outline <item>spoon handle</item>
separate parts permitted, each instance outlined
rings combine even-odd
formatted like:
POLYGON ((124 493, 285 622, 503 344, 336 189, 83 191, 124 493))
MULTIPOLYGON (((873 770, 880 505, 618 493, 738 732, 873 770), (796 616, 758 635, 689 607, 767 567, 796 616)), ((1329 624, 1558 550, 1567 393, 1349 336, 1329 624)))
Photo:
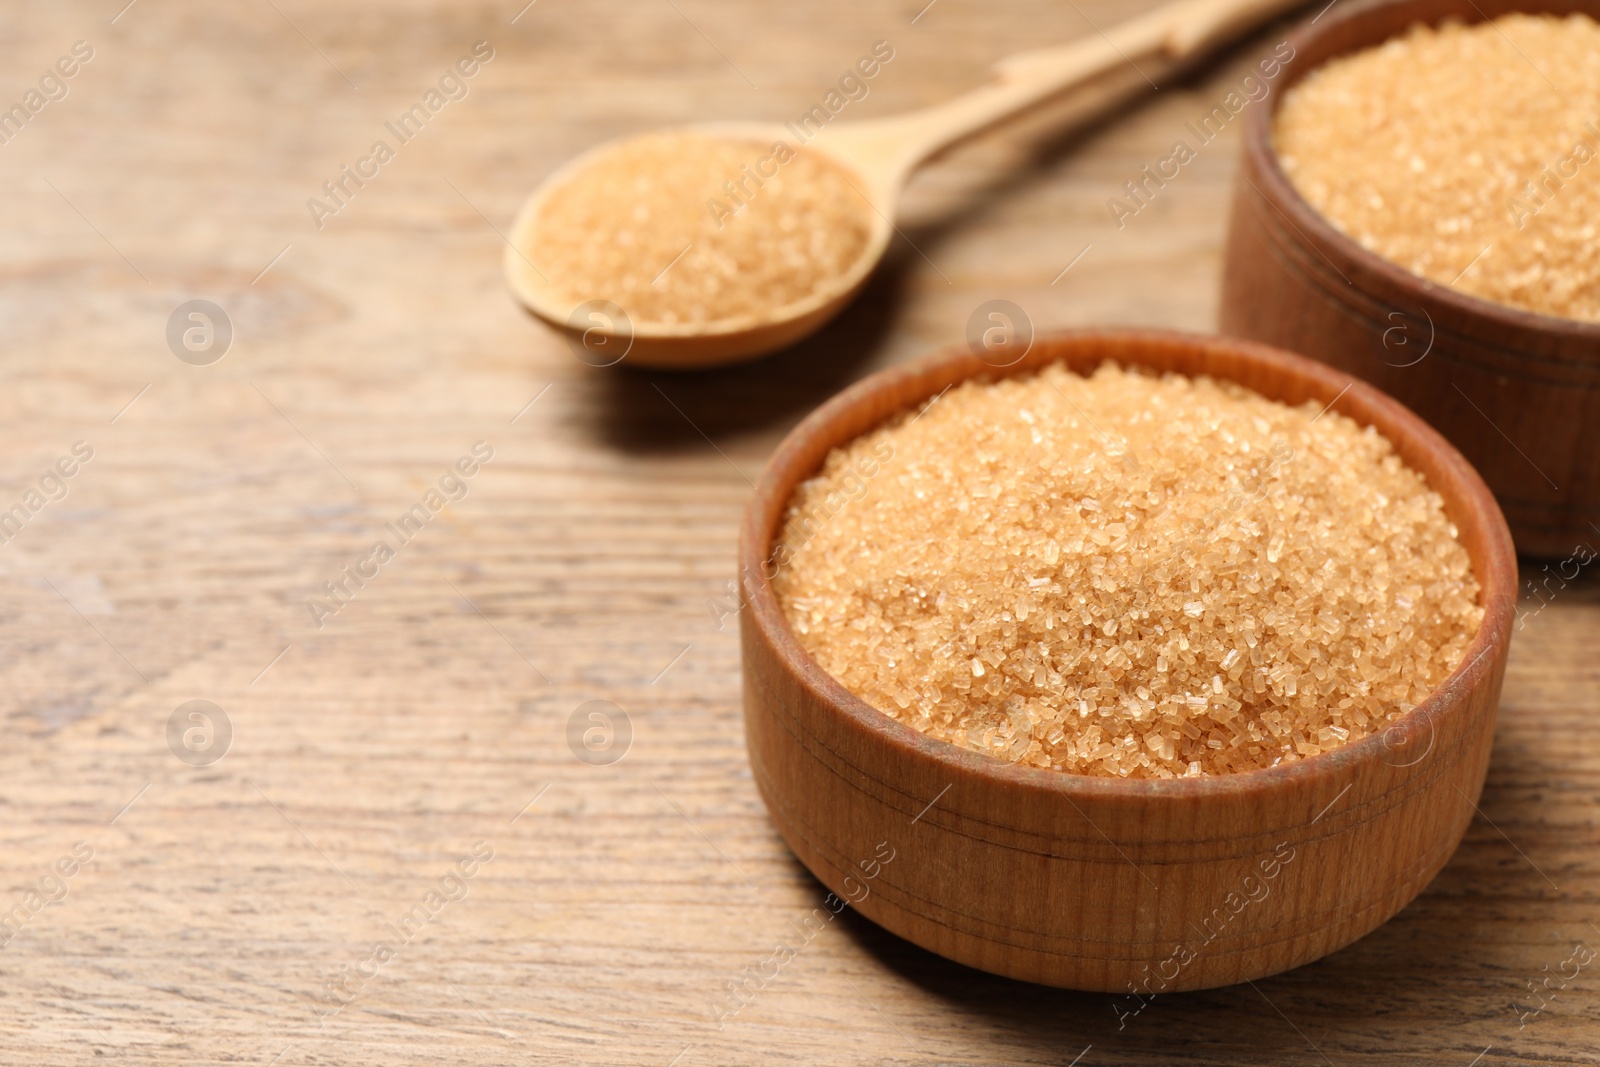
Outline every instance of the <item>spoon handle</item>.
POLYGON ((1020 52, 997 62, 992 82, 947 102, 892 118, 854 123, 830 131, 875 178, 895 185, 925 158, 1049 98, 1107 75, 1121 75, 1121 86, 1111 93, 1111 100, 1127 96, 1145 86, 1156 87, 1149 75, 1164 75, 1175 66, 1272 17, 1302 4, 1305 0, 1179 0, 1070 44, 1020 52), (1140 59, 1156 61, 1146 69, 1139 66, 1140 59))

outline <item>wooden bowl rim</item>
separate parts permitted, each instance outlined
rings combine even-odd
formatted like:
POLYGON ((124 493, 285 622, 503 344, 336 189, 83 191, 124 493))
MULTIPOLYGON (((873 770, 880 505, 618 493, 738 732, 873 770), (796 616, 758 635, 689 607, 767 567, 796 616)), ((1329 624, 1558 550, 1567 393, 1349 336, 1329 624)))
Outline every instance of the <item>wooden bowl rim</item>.
MULTIPOLYGON (((1265 108, 1249 108, 1243 126, 1243 149, 1267 188, 1256 190, 1274 207, 1279 209, 1318 253, 1342 256, 1346 263, 1376 275, 1422 304, 1431 299, 1466 320, 1461 328, 1469 332, 1475 324, 1490 321, 1501 328, 1572 337, 1600 344, 1600 324, 1523 309, 1468 294, 1416 274, 1364 247, 1336 227, 1302 196, 1281 166, 1272 135, 1273 120, 1287 92, 1333 58, 1392 39, 1395 33, 1372 34, 1370 40, 1328 54, 1313 66, 1290 69, 1272 93, 1265 108)), ((1296 57, 1315 48, 1335 31, 1353 25, 1363 30, 1366 22, 1398 9, 1436 4, 1440 0, 1360 0, 1330 14, 1326 21, 1319 15, 1296 26, 1287 37, 1296 57)), ((1509 0, 1508 10, 1542 13, 1554 5, 1581 8, 1600 19, 1600 3, 1593 0, 1509 0)), ((1475 0, 1454 0, 1463 10, 1426 18, 1419 15, 1412 21, 1436 25, 1451 17, 1469 23, 1490 21, 1475 0)))
MULTIPOLYGON (((1466 705, 1465 696, 1491 682, 1497 654, 1509 646, 1518 580, 1515 551, 1505 518, 1481 477, 1451 444, 1406 407, 1374 387, 1313 360, 1257 342, 1174 331, 1135 329, 1084 329, 1041 335, 1018 363, 1001 369, 982 362, 963 344, 873 373, 832 397, 793 428, 770 457, 746 509, 738 549, 741 596, 752 621, 788 675, 820 704, 881 738, 902 759, 925 762, 959 778, 969 776, 1022 792, 1091 800, 1202 800, 1270 792, 1293 792, 1324 781, 1342 780, 1360 767, 1382 760, 1390 730, 1402 729, 1407 737, 1421 724, 1436 732, 1442 718, 1466 705), (1295 379, 1329 401, 1329 407, 1365 425, 1388 422, 1390 441, 1403 438, 1438 457, 1438 465, 1456 483, 1457 495, 1430 480, 1430 487, 1459 508, 1458 525, 1466 542, 1467 520, 1478 524, 1484 559, 1473 559, 1485 617, 1457 667, 1419 705, 1385 729, 1350 744, 1285 765, 1199 778, 1143 779, 1099 777, 1010 763, 924 734, 890 717, 847 689, 812 658, 790 629, 762 566, 795 486, 815 473, 820 460, 801 469, 802 446, 813 434, 828 443, 822 454, 868 430, 842 435, 834 431, 882 393, 895 393, 909 380, 957 376, 955 382, 1032 373, 1052 363, 1070 360, 1073 348, 1092 349, 1109 344, 1135 346, 1151 360, 1104 355, 1098 360, 1169 371, 1170 357, 1180 352, 1221 354, 1295 379)), ((897 408, 901 410, 932 397, 939 390, 932 388, 897 408)))

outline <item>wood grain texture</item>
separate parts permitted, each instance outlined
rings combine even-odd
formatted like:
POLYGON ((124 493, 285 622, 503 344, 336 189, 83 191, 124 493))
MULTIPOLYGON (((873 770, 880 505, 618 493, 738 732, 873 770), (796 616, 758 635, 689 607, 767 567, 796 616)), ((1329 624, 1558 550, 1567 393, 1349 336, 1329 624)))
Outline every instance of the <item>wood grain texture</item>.
POLYGON ((754 777, 785 840, 836 897, 917 944, 983 970, 1066 988, 1127 994, 1118 1011, 1133 1015, 1148 996, 1232 984, 1281 972, 1344 946, 1390 918, 1439 872, 1469 824, 1487 765, 1514 614, 1517 575, 1510 533, 1486 486, 1451 446, 1402 406, 1326 365, 1253 344, 1162 332, 1077 331, 1040 338, 1001 371, 962 344, 935 357, 882 371, 845 392, 802 422, 777 450, 751 500, 740 542, 745 720, 754 777), (790 559, 775 543, 795 488, 814 474, 830 450, 961 382, 1027 372, 1057 361, 1083 375, 1105 361, 1239 382, 1285 404, 1316 402, 1383 433, 1444 498, 1483 587, 1484 623, 1458 669, 1418 708, 1386 731, 1319 758, 1248 774, 1165 781, 1098 779, 1009 764, 957 748, 886 718, 832 679, 804 649, 786 622, 769 581, 790 559))
MULTIPOLYGON (((1233 209, 1221 311, 1223 330, 1300 351, 1369 380, 1422 414, 1466 454, 1500 498, 1520 550, 1560 560, 1600 524, 1600 453, 1589 430, 1600 417, 1600 324, 1564 320, 1491 303, 1411 274, 1362 248, 1325 221, 1294 189, 1272 152, 1269 107, 1245 116, 1245 151, 1233 209)), ((1296 58, 1280 89, 1287 87, 1333 56, 1374 45, 1418 22, 1477 21, 1520 10, 1600 16, 1596 0, 1370 0, 1338 10, 1294 39, 1296 58)))
POLYGON ((1589 969, 1522 1027, 1511 1004, 1600 924, 1600 750, 1593 734, 1600 590, 1589 569, 1522 604, 1485 791, 1461 848, 1423 895, 1375 933, 1315 964, 1250 985, 1160 998, 1120 1030, 1108 996, 1065 993, 989 976, 915 949, 847 909, 719 1030, 710 1006, 823 901, 825 891, 788 852, 760 801, 743 748, 736 625, 713 611, 735 574, 735 532, 753 480, 780 438, 809 410, 863 374, 957 340, 981 300, 1014 299, 1042 329, 1104 322, 1212 329, 1237 135, 1208 146, 1149 208, 1117 230, 1104 204, 1282 38, 1272 29, 1113 121, 1061 142, 1015 134, 972 144, 914 180, 902 240, 860 300, 811 342, 754 365, 695 377, 601 372, 581 364, 504 293, 499 236, 532 186, 567 157, 605 138, 690 117, 784 120, 806 109, 877 38, 898 48, 860 112, 891 115, 977 85, 988 62, 1030 44, 1080 37, 1134 9, 1104 2, 984 4, 864 4, 575 3, 501 4, 182 4, 73 2, 7 7, 2 101, 16 100, 78 39, 96 56, 0 155, 7 225, 0 229, 0 499, 7 508, 80 438, 96 455, 0 554, 6 743, 0 750, 0 901, 8 912, 80 840, 96 857, 0 951, 0 1063, 439 1064, 1066 1063, 1471 1064, 1590 1063, 1600 1031, 1600 982, 1589 969), (479 38, 497 50, 472 87, 319 231, 304 205, 479 38), (496 449, 469 489, 320 630, 305 605, 479 439, 496 449), (324 985, 354 968, 480 839, 496 857, 326 1023, 324 985), (209 368, 178 362, 163 337, 174 306, 193 297, 219 302, 237 329, 232 351, 209 368), (164 734, 175 707, 196 697, 220 704, 234 726, 228 755, 200 769, 175 759, 164 734), (580 763, 566 741, 575 708, 610 699, 631 716, 632 748, 609 767, 580 763))

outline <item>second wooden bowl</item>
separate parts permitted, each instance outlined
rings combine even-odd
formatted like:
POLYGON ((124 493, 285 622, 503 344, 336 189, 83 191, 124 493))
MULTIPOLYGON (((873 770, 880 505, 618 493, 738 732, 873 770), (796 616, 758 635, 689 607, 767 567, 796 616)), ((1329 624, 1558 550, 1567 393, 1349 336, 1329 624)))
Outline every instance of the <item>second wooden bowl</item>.
POLYGON ((827 889, 881 926, 933 952, 981 969, 1048 985, 1131 994, 1117 1010, 1133 1013, 1150 994, 1228 984, 1272 974, 1318 958, 1373 930, 1411 900, 1443 866, 1469 823, 1486 773, 1516 594, 1515 558, 1505 521, 1483 482, 1455 449, 1398 403, 1332 368, 1258 344, 1160 333, 1107 332, 1042 337, 1016 365, 997 371, 964 348, 876 374, 845 391, 802 422, 777 449, 749 505, 740 541, 745 723, 753 775, 781 834, 827 889), (923 735, 871 708, 818 666, 791 632, 771 587, 773 542, 795 485, 816 472, 829 451, 957 382, 1022 373, 1058 360, 1082 374, 1103 361, 1234 381, 1289 405, 1315 400, 1381 432, 1443 498, 1482 584, 1485 619, 1461 664, 1429 698, 1384 733, 1290 765, 1240 774, 1175 780, 1117 780, 1018 766, 923 735))
POLYGON ((1537 314, 1483 300, 1417 276, 1361 247, 1318 213, 1296 190, 1278 162, 1272 139, 1272 121, 1282 93, 1332 57, 1382 43, 1417 23, 1478 22, 1513 11, 1600 14, 1600 0, 1379 0, 1336 7, 1289 36, 1294 54, 1268 106, 1248 109, 1243 126, 1244 147, 1228 240, 1221 312, 1222 332, 1259 340, 1309 355, 1371 382, 1412 408, 1459 448, 1490 485, 1506 514, 1519 549, 1535 556, 1565 556, 1600 537, 1600 452, 1590 430, 1600 419, 1600 325, 1537 314))

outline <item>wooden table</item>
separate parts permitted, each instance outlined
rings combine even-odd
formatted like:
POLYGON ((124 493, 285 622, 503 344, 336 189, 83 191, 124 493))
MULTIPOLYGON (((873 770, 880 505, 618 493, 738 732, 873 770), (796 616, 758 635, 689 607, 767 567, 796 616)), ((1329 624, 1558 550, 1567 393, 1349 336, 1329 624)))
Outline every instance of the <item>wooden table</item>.
POLYGON ((0 93, 9 104, 82 39, 94 54, 0 151, 3 236, 0 510, 22 502, 27 523, 0 548, 6 693, 0 900, 17 929, 0 952, 0 1063, 330 1064, 1168 1063, 1353 1064, 1594 1063, 1600 1038, 1600 972, 1585 969, 1537 1015, 1527 987, 1600 938, 1600 748, 1590 723, 1600 695, 1600 583, 1582 578, 1530 610, 1516 640, 1483 811, 1454 860, 1419 900, 1369 938, 1299 971, 1247 986, 1159 999, 1120 1030, 1110 997, 1034 988, 953 966, 844 913, 719 1028, 713 998, 768 957, 824 892, 775 837, 742 750, 737 629, 720 615, 748 484, 782 434, 819 401, 868 371, 958 339, 980 301, 1013 299, 1041 329, 1098 322, 1211 328, 1236 136, 1231 128, 1119 231, 1105 203, 1279 41, 1275 28, 1091 131, 1050 141, 1017 131, 967 148, 917 178, 904 240, 855 307, 813 341, 752 366, 691 377, 592 369, 511 303, 500 280, 501 231, 530 187, 568 155, 612 135, 699 116, 781 119, 805 112, 878 39, 896 52, 852 114, 888 115, 968 88, 1005 52, 1089 33, 1140 6, 1090 2, 711 5, 704 0, 384 4, 257 0, 228 5, 78 0, 8 12, 0 93), (480 39, 495 56, 319 230, 307 205, 480 39), (235 334, 223 359, 168 349, 168 319, 191 298, 222 307, 235 334), (386 531, 481 441, 494 454, 404 545, 386 531), (623 709, 632 737, 586 764, 568 740, 599 700, 623 709), (398 550, 357 588, 342 569, 364 570, 380 537, 398 550), (335 579, 354 594, 335 612, 307 607, 335 579), (60 482, 47 474, 80 441, 94 454, 60 482), (212 701, 211 734, 182 704, 212 701))

